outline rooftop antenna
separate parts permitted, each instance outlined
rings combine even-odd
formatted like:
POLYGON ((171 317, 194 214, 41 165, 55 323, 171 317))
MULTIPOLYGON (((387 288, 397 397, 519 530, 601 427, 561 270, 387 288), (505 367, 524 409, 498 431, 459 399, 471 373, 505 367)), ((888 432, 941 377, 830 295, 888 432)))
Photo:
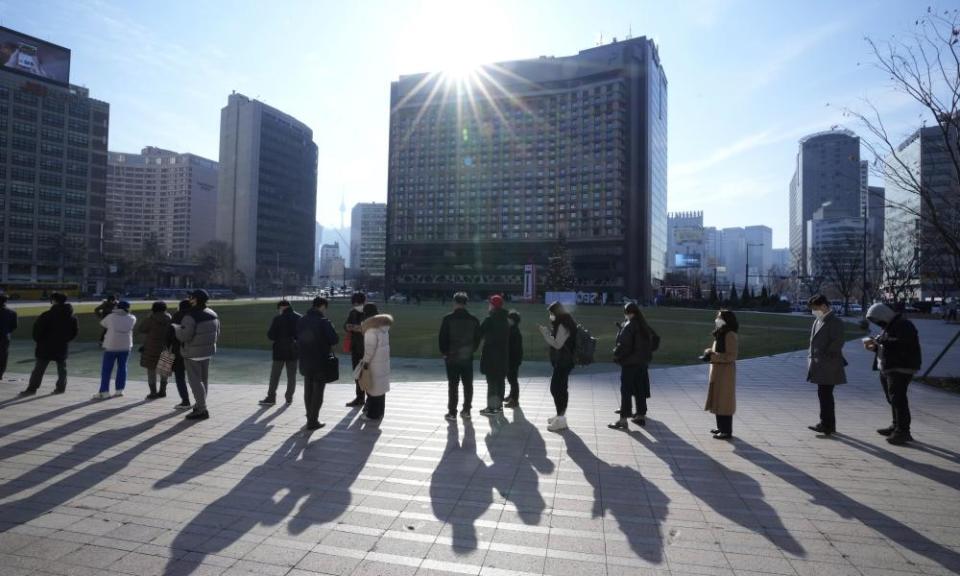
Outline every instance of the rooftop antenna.
POLYGON ((340 216, 340 229, 343 230, 344 228, 345 204, 345 202, 343 194, 341 195, 340 216))
POLYGON ((629 25, 627 37, 626 39, 628 40, 632 39, 632 23, 629 25))
POLYGON ((603 42, 603 34, 604 33, 600 32, 598 42, 597 40, 596 46, 601 46, 603 42))

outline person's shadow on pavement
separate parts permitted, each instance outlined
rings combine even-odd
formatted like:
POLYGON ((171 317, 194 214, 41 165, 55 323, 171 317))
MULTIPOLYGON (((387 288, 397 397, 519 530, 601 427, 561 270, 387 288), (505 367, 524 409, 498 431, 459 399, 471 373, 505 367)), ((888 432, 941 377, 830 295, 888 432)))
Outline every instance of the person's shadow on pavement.
POLYGON ((537 429, 527 419, 519 407, 514 410, 514 420, 510 422, 505 419, 492 419, 492 432, 486 436, 485 441, 492 463, 485 472, 491 478, 493 486, 504 499, 513 503, 522 521, 528 525, 538 525, 546 505, 539 488, 539 473, 549 474, 554 471, 555 465, 547 456, 545 441, 537 429))

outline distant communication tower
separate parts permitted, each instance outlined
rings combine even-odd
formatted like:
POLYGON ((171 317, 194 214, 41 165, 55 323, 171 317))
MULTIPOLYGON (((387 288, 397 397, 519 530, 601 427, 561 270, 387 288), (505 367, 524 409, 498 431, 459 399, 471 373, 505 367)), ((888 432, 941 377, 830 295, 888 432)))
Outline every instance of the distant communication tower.
POLYGON ((346 207, 345 206, 345 202, 343 193, 341 197, 340 213, 341 217, 340 220, 340 229, 343 230, 344 228, 344 219, 346 207))

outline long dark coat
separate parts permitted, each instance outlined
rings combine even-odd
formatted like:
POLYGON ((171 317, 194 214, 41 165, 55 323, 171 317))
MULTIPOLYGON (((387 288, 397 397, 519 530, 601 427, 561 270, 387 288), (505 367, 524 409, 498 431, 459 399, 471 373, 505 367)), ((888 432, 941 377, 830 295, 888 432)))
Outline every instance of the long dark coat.
POLYGON ((811 329, 808 363, 808 370, 807 381, 819 385, 836 385, 846 383, 845 368, 847 363, 842 354, 842 350, 844 343, 844 322, 832 312, 828 312, 821 320, 815 321, 811 329))
POLYGON ((54 361, 67 359, 69 342, 77 337, 79 330, 79 324, 72 307, 68 302, 63 304, 55 304, 48 310, 39 315, 33 326, 33 338, 36 343, 35 354, 37 359, 54 361))
POLYGON ((482 374, 492 378, 505 378, 507 374, 509 361, 510 329, 507 311, 501 308, 490 311, 489 316, 481 323, 480 331, 483 342, 481 354, 480 369, 482 374))
POLYGON ((152 369, 156 368, 161 353, 167 346, 167 338, 171 322, 171 316, 165 312, 159 312, 150 314, 137 328, 137 332, 145 335, 140 361, 141 367, 152 369))

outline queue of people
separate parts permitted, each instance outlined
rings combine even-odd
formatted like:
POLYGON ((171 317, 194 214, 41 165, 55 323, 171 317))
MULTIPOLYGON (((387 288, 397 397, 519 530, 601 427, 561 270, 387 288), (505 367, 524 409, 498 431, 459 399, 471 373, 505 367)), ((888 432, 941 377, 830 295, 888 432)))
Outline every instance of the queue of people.
MULTIPOLYGON (((127 363, 136 332, 142 336, 140 365, 147 370, 148 400, 165 398, 168 378, 174 376, 180 400, 175 409, 193 409, 185 418, 199 420, 209 419, 209 365, 217 350, 220 333, 219 316, 208 306, 209 296, 204 290, 194 290, 171 317, 164 302, 154 302, 149 315, 138 325, 128 302, 109 298, 94 311, 100 319, 103 354, 100 386, 94 400, 125 395, 127 363)), ((486 405, 479 414, 495 418, 506 408, 520 407, 520 372, 524 351, 519 312, 505 309, 503 296, 495 295, 487 299, 487 314, 482 322, 467 310, 468 296, 460 291, 453 296, 453 310, 441 320, 437 346, 445 364, 448 383, 447 421, 470 420, 473 400, 474 356, 480 350, 480 372, 486 377, 486 405)), ((325 426, 319 419, 326 384, 340 379, 339 364, 335 351, 340 338, 327 316, 328 300, 318 296, 304 315, 298 314, 288 300, 280 300, 266 335, 272 343, 272 362, 266 397, 259 402, 262 407, 275 405, 281 374, 286 371, 285 402, 293 403, 299 372, 304 379, 305 430, 309 432, 325 426)), ((864 348, 874 354, 873 368, 880 373, 880 385, 891 408, 892 424, 876 430, 897 446, 912 440, 907 389, 921 365, 921 349, 915 325, 886 304, 875 304, 867 311, 866 319, 881 329, 879 334, 863 339, 864 348)), ((376 423, 384 417, 386 393, 390 390, 390 330, 395 320, 357 292, 344 326, 344 351, 349 351, 356 396, 346 406, 361 409, 361 418, 376 423)), ((621 368, 619 418, 607 426, 616 430, 629 430, 629 423, 644 427, 651 390, 649 368, 661 341, 636 303, 627 303, 613 350, 613 361, 621 368)), ((807 303, 814 317, 810 335, 806 381, 816 385, 820 407, 819 422, 808 427, 822 438, 837 434, 834 388, 845 383, 844 325, 824 295, 815 295, 807 303)), ((733 437, 740 324, 734 312, 723 308, 716 313, 711 344, 699 358, 709 364, 705 410, 716 415, 712 438, 725 441, 733 437)), ((547 308, 549 324, 537 326, 548 349, 552 369, 550 388, 556 414, 548 419, 549 431, 566 429, 570 374, 582 361, 583 330, 563 304, 554 301, 547 308)), ((66 391, 68 344, 78 336, 79 323, 64 294, 53 293, 50 308, 36 319, 33 329, 36 362, 23 396, 35 395, 50 362, 55 362, 58 374, 54 394, 66 391)), ((0 377, 5 369, 10 335, 17 327, 17 317, 0 294, 0 377)))

